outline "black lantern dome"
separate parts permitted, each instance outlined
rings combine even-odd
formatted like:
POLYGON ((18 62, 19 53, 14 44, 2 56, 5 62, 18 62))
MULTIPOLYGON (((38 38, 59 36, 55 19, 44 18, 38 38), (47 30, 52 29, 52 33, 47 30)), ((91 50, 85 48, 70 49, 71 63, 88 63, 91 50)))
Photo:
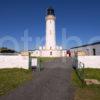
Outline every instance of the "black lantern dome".
POLYGON ((47 15, 54 15, 55 17, 54 9, 51 7, 50 6, 47 10, 47 15))

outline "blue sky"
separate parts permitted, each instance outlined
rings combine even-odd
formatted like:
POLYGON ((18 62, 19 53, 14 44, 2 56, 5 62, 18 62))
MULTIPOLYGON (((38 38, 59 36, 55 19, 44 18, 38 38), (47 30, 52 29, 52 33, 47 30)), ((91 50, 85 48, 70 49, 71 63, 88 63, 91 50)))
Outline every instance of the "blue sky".
MULTIPOLYGON (((0 41, 9 36, 16 39, 18 42, 20 46, 19 50, 23 50, 23 42, 21 41, 21 37, 23 37, 24 31, 27 30, 28 30, 29 35, 32 39, 31 43, 30 41, 29 44, 29 49, 35 49, 36 47, 36 38, 38 37, 43 38, 45 35, 45 21, 46 9, 50 6, 51 6, 55 9, 55 13, 57 18, 56 23, 56 27, 57 43, 58 45, 62 45, 62 41, 61 39, 62 33, 62 29, 65 28, 66 28, 66 37, 69 38, 73 36, 79 37, 83 44, 84 44, 88 43, 91 39, 97 37, 99 41, 100 39, 100 0, 0 0, 0 41)), ((10 41, 6 41, 0 46, 5 46, 10 48, 14 48, 14 46, 12 42, 10 41)), ((67 48, 77 46, 77 45, 74 41, 70 41, 68 45, 70 46, 66 46, 64 47, 67 48)), ((41 45, 44 45, 44 42, 42 42, 41 45)), ((65 40, 65 45, 66 45, 66 41, 65 40)))

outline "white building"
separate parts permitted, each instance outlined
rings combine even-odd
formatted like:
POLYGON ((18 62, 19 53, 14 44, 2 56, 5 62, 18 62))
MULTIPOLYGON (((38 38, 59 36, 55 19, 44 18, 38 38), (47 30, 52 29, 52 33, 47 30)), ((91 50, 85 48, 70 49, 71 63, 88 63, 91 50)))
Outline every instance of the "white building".
POLYGON ((85 55, 89 56, 93 56, 98 55, 96 56, 100 55, 100 42, 96 42, 94 43, 85 45, 76 47, 70 49, 72 55, 79 54, 77 55, 83 56, 87 56, 85 55))
POLYGON ((56 17, 54 11, 54 9, 50 8, 47 9, 47 14, 45 18, 46 22, 46 41, 45 46, 41 47, 38 48, 40 49, 32 51, 31 56, 40 57, 62 57, 66 56, 66 50, 63 50, 61 46, 57 46, 56 43, 56 30, 55 25, 56 17))

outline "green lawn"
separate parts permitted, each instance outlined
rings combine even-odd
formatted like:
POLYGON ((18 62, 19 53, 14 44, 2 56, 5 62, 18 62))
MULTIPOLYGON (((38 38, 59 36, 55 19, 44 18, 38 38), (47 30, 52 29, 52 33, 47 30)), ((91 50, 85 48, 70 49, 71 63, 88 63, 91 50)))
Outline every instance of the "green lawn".
POLYGON ((32 72, 30 70, 18 69, 0 69, 0 96, 5 94, 14 89, 26 82, 30 80, 32 80, 32 72))
POLYGON ((39 62, 41 59, 41 63, 42 62, 50 61, 55 59, 55 57, 38 57, 39 62))
MULTIPOLYGON (((88 86, 86 85, 82 87, 82 85, 80 81, 75 72, 76 71, 73 71, 72 80, 73 78, 73 83, 76 89, 75 96, 75 100, 100 100, 100 85, 90 85, 88 86)), ((88 79, 98 79, 100 82, 100 69, 85 69, 85 78, 88 79)))

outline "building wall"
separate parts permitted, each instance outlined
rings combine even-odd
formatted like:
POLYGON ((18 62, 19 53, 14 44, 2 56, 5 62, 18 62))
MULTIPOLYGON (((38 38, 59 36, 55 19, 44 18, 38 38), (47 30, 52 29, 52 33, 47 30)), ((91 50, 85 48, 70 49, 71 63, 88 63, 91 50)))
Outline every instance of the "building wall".
POLYGON ((87 56, 94 55, 93 50, 94 48, 95 50, 95 55, 100 55, 100 44, 96 44, 98 45, 94 45, 82 47, 71 49, 72 56, 74 56, 76 52, 79 56, 84 56, 89 55, 87 56))
POLYGON ((32 52, 31 55, 31 56, 36 57, 65 57, 66 55, 66 50, 36 50, 32 52))
POLYGON ((40 50, 34 50, 36 51, 31 51, 31 56, 36 57, 40 57, 40 52, 41 54, 40 50))
POLYGON ((96 45, 95 45, 92 47, 96 49, 96 55, 100 55, 100 44, 96 45))

